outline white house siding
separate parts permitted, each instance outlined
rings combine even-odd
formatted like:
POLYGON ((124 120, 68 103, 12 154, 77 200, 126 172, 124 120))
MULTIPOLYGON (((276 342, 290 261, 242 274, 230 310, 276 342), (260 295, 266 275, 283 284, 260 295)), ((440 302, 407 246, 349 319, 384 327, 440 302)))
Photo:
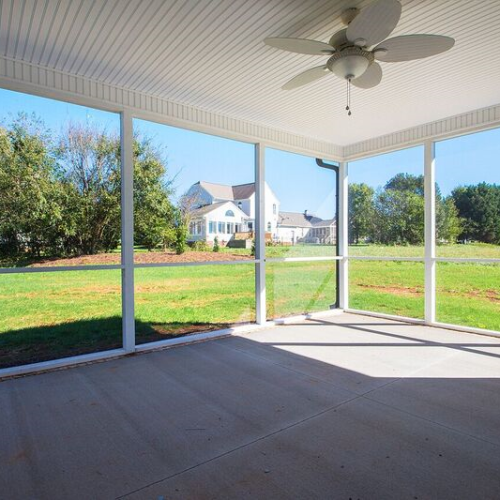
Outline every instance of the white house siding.
POLYGON ((241 232, 246 226, 248 218, 246 214, 241 210, 232 202, 225 202, 211 210, 209 210, 212 207, 202 207, 209 211, 199 216, 194 213, 190 225, 190 230, 189 241, 195 241, 202 240, 212 244, 216 236, 220 244, 224 245, 233 238, 235 232, 241 232), (234 212, 234 216, 226 215, 228 211, 234 212), (201 231, 197 230, 201 227, 201 231), (194 233, 191 229, 195 229, 194 233))
POLYGON ((307 237, 307 235, 311 228, 295 227, 291 227, 283 226, 277 228, 277 232, 275 240, 281 243, 288 243, 292 244, 296 243, 300 240, 302 240, 307 237))

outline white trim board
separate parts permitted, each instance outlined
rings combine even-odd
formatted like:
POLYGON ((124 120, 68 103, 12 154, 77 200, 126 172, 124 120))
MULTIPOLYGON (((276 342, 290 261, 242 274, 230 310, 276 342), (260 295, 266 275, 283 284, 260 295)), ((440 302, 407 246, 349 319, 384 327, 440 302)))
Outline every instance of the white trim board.
POLYGON ((415 146, 422 145, 428 140, 441 140, 478 131, 500 127, 500 103, 493 106, 472 111, 417 126, 411 128, 348 145, 343 148, 344 158, 349 161, 415 146))
POLYGON ((342 156, 343 148, 327 142, 304 136, 294 134, 251 122, 186 105, 136 91, 113 86, 80 76, 71 75, 52 69, 29 63, 0 56, 0 87, 15 91, 23 92, 114 112, 130 111, 134 117, 237 140, 254 143, 261 142, 268 146, 338 162, 342 156))
POLYGON ((308 137, 291 133, 233 117, 227 116, 129 89, 113 86, 81 76, 72 75, 31 63, 0 56, 0 87, 15 91, 23 92, 114 112, 129 110, 134 117, 246 142, 256 143, 260 142, 266 146, 334 161, 347 161, 423 144, 427 140, 438 140, 500 126, 500 104, 464 113, 352 144, 342 146, 308 137))

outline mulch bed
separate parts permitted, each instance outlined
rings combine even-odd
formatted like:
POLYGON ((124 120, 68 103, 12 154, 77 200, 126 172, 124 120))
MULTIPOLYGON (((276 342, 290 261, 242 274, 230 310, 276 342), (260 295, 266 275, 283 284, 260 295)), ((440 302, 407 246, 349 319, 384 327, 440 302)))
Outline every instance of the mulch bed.
MULTIPOLYGON (((175 252, 143 252, 135 254, 134 259, 136 264, 151 263, 180 263, 203 262, 233 261, 242 260, 253 260, 251 256, 226 253, 194 251, 188 251, 178 256, 175 252)), ((120 254, 98 254, 96 255, 86 255, 72 258, 54 259, 45 259, 31 265, 30 267, 65 266, 104 265, 120 264, 120 254)))

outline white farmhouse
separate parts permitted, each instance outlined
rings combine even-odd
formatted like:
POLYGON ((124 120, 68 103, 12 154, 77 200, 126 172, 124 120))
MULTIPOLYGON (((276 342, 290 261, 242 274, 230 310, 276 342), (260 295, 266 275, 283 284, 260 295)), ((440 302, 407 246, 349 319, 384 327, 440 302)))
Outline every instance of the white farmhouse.
MULTIPOLYGON (((190 205, 189 241, 202 240, 212 244, 216 236, 220 244, 226 244, 238 238, 243 239, 252 239, 255 226, 255 184, 251 183, 232 186, 201 181, 191 186, 184 196, 184 204, 190 205)), ((279 211, 279 202, 270 188, 266 184, 265 189, 265 196, 266 202, 265 215, 266 233, 276 233, 279 211)))
MULTIPOLYGON (((191 186, 183 197, 183 205, 187 206, 190 214, 189 234, 188 241, 203 241, 212 244, 216 236, 220 244, 236 246, 236 241, 247 241, 253 238, 255 226, 255 184, 251 183, 233 186, 200 181, 191 186)), ((326 220, 310 215, 306 211, 302 213, 280 211, 280 202, 266 183, 265 188, 265 223, 266 239, 285 244, 307 243, 326 244, 335 244, 336 224, 334 219, 326 220)))

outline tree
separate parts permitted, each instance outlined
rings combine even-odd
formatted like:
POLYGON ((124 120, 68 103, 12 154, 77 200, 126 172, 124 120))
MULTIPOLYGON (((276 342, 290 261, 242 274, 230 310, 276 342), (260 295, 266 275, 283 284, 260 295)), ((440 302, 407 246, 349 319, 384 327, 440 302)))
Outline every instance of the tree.
POLYGON ((423 243, 424 233, 424 201, 422 197, 414 192, 410 191, 395 189, 384 189, 377 192, 375 198, 375 221, 374 240, 379 243, 386 244, 407 244, 418 245, 423 243))
MULTIPOLYGON (((119 246, 121 230, 121 174, 120 141, 118 136, 98 130, 94 127, 70 124, 65 131, 61 139, 59 149, 59 159, 65 173, 65 178, 74 189, 72 204, 75 212, 79 229, 75 235, 77 239, 72 246, 74 252, 92 254, 102 251, 108 251, 119 246)), ((172 236, 174 217, 172 204, 170 200, 171 191, 169 182, 166 177, 166 162, 160 152, 154 148, 150 138, 135 136, 133 147, 134 169, 134 240, 136 244, 142 245, 151 250, 173 240, 172 236)))
MULTIPOLYGON (((213 244, 213 252, 218 252, 220 251, 220 247, 218 238, 219 237, 215 236, 213 244)), ((251 254, 254 255, 254 254, 255 253, 251 254)))
MULTIPOLYGON (((21 114, 7 128, 0 128, 0 250, 3 254, 41 256, 93 254, 114 249, 119 245, 121 233, 121 166, 119 137, 86 124, 70 123, 56 140, 35 116, 21 114)), ((166 177, 166 161, 147 137, 134 137, 134 199, 137 242, 150 248, 175 242, 175 217, 170 199, 170 184, 166 177)))
POLYGON ((419 196, 424 197, 424 176, 420 175, 416 176, 411 174, 405 173, 398 173, 386 183, 385 188, 387 190, 394 190, 402 192, 409 192, 419 196))
MULTIPOLYGON (((405 173, 399 173, 389 180, 383 188, 376 193, 374 205, 373 228, 372 240, 376 242, 386 244, 404 244, 421 245, 424 241, 425 209, 424 198, 424 176, 405 173)), ((455 242, 461 230, 461 222, 452 197, 443 198, 436 183, 436 227, 439 240, 449 242, 455 242)))
POLYGON ((172 192, 170 183, 167 179, 166 162, 161 153, 153 147, 150 139, 136 136, 134 142, 134 201, 135 243, 143 245, 149 250, 159 246, 165 247, 169 246, 176 240, 174 224, 176 215, 170 199, 172 192))
POLYGON ((462 230, 462 222, 459 216, 458 211, 453 198, 450 196, 442 199, 440 195, 436 193, 436 236, 438 242, 455 243, 462 230))
POLYGON ((36 117, 20 114, 11 124, 9 129, 0 129, 0 211, 0 244, 3 253, 39 255, 48 248, 57 251, 60 245, 59 225, 62 217, 58 194, 58 182, 56 177, 55 164, 51 149, 48 132, 36 117))
POLYGON ((119 137, 99 130, 90 125, 69 123, 59 140, 57 157, 66 183, 68 183, 68 201, 72 209, 72 217, 78 230, 68 234, 67 250, 71 253, 94 254, 100 251, 108 251, 118 246, 120 238, 120 170, 119 137))
POLYGON ((177 255, 181 255, 186 251, 187 245, 188 227, 185 222, 181 213, 180 210, 176 210, 175 237, 175 250, 177 255))
POLYGON ((459 238, 475 240, 487 243, 491 243, 500 244, 500 185, 483 183, 476 185, 472 185, 456 188, 452 193, 452 197, 457 208, 459 216, 463 219, 463 226, 459 238))
POLYGON ((351 184, 349 187, 349 206, 348 210, 349 218, 349 237, 350 243, 359 243, 360 239, 363 239, 371 235, 372 231, 374 208, 374 190, 366 184, 363 183, 359 184, 351 184))

